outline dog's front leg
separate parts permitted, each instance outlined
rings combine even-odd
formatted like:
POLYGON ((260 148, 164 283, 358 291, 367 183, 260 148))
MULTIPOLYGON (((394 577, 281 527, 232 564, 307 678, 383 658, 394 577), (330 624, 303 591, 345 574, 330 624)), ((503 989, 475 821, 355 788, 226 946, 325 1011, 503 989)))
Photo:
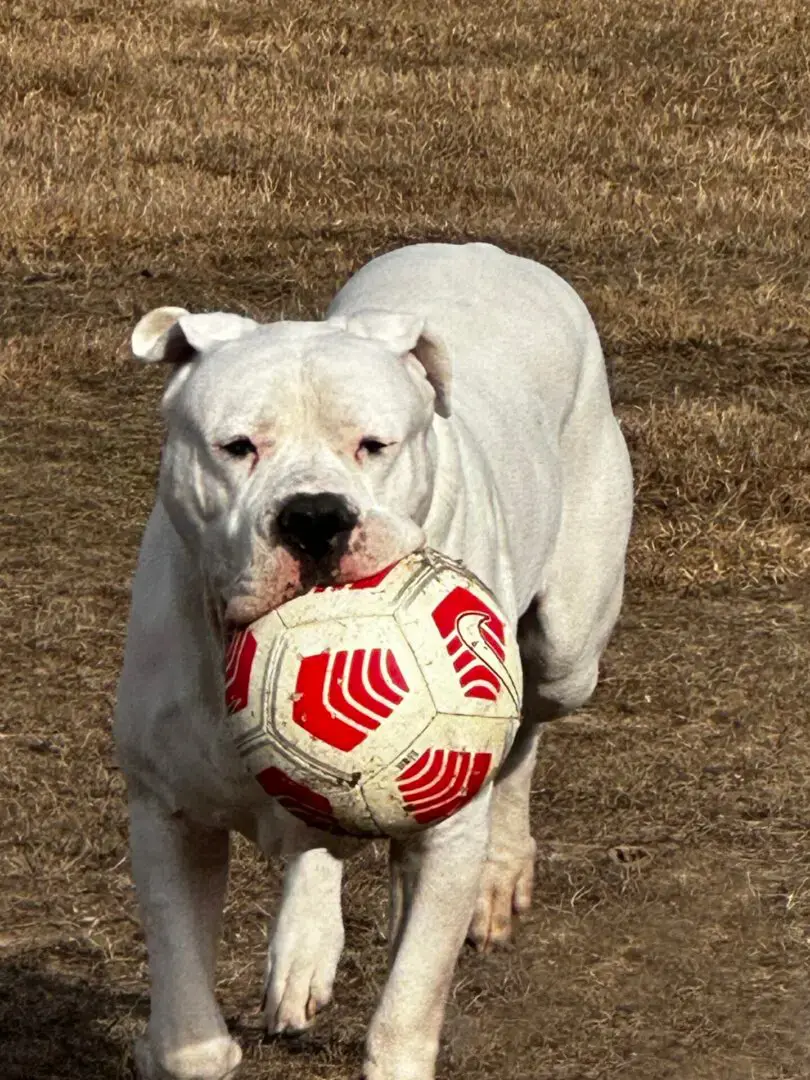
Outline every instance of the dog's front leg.
POLYGON ((146 1036, 137 1042, 135 1050, 137 1068, 142 1080, 221 1080, 232 1075, 241 1060, 241 1049, 228 1033, 214 994, 215 964, 228 867, 228 832, 201 827, 166 812, 148 793, 133 788, 129 800, 132 864, 149 957, 151 989, 151 1011, 146 1036))
POLYGON ((271 936, 268 952, 264 1008, 268 1031, 276 1034, 302 1031, 311 1025, 318 1011, 331 1001, 333 984, 344 941, 341 901, 342 862, 324 848, 314 848, 298 854, 289 862, 285 872, 282 902, 271 936))
POLYGON ((454 817, 411 840, 392 842, 391 950, 393 959, 382 999, 368 1031, 365 1080, 432 1080, 446 1000, 457 958, 472 914, 488 841, 489 788, 454 817))

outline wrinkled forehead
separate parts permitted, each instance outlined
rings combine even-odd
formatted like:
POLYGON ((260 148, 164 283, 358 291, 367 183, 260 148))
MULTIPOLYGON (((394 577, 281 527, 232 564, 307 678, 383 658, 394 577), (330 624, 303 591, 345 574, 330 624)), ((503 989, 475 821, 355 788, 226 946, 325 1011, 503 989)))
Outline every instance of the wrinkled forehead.
POLYGON ((164 408, 169 418, 178 414, 204 431, 215 432, 223 428, 253 429, 257 426, 275 430, 339 423, 364 426, 378 422, 407 428, 409 413, 422 410, 420 397, 401 360, 385 343, 355 336, 324 323, 281 323, 262 327, 242 338, 216 346, 190 365, 190 369, 174 393, 168 392, 164 408))

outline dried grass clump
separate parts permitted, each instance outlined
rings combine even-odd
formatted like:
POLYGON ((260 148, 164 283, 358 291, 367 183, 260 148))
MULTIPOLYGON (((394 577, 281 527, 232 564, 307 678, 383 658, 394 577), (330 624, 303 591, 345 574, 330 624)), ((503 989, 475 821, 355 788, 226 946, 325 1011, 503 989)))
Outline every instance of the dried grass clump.
POLYGON ((670 588, 720 586, 739 589, 800 579, 810 568, 810 443, 806 437, 808 413, 799 401, 792 401, 790 409, 779 413, 745 401, 722 402, 678 399, 624 412, 624 429, 633 450, 638 499, 638 517, 634 548, 633 571, 645 587, 670 588))

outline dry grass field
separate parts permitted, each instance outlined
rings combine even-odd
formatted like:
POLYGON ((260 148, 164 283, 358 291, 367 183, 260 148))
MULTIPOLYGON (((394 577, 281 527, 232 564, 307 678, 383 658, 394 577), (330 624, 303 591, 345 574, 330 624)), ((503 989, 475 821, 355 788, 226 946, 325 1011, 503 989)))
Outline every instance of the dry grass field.
MULTIPOLYGON (((147 514, 158 460, 160 374, 135 368, 125 348, 134 319, 158 302, 243 311, 265 319, 318 313, 347 274, 376 253, 420 239, 488 239, 547 262, 570 280, 589 302, 614 369, 617 406, 633 455, 639 497, 625 610, 593 702, 578 718, 549 726, 533 795, 540 849, 537 902, 508 952, 462 956, 452 994, 439 1075, 447 1080, 805 1080, 810 1074, 810 750, 808 702, 810 567, 810 15, 804 0, 504 0, 351 0, 345 4, 268 0, 5 0, 0 7, 0 466, 2 470, 0 772, 0 1077, 4 1080, 116 1080, 130 1075, 129 1039, 146 1017, 145 959, 128 870, 122 781, 112 756, 109 724, 136 545, 147 514)), ((263 1041, 257 1015, 266 916, 278 897, 278 869, 237 843, 220 970, 225 1013, 246 1047, 244 1080, 350 1080, 358 1075, 364 1027, 385 974, 385 851, 372 848, 349 869, 348 944, 333 1005, 312 1035, 294 1042, 263 1041)))

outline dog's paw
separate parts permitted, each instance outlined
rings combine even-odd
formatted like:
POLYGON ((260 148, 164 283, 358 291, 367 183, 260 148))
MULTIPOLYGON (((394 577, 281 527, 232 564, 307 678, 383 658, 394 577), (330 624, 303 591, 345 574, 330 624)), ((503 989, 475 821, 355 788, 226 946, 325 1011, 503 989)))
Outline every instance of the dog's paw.
POLYGON ((167 1053, 159 1061, 145 1036, 136 1040, 134 1047, 136 1074, 140 1080, 229 1080, 235 1075, 242 1058, 241 1048, 231 1037, 223 1036, 167 1053))
POLYGON ((339 908, 335 911, 325 910, 316 915, 310 914, 278 925, 268 952, 263 1005, 267 1031, 272 1034, 293 1034, 309 1029, 319 1011, 331 1001, 334 980, 344 941, 343 926, 339 908))
POLYGON ((390 1032, 385 1035, 372 1020, 367 1045, 367 1051, 362 1073, 363 1080, 434 1080, 438 1042, 428 1038, 421 1032, 401 1033, 399 1037, 390 1032))
POLYGON ((528 910, 531 904, 534 878, 535 856, 535 845, 533 840, 530 849, 524 855, 491 857, 486 861, 480 882, 476 904, 467 937, 481 952, 492 946, 507 944, 511 936, 513 914, 521 914, 528 910))
POLYGON ((368 1061, 364 1063, 362 1074, 362 1080, 434 1080, 435 1072, 432 1065, 423 1066, 408 1057, 398 1064, 389 1062, 382 1064, 368 1061))

